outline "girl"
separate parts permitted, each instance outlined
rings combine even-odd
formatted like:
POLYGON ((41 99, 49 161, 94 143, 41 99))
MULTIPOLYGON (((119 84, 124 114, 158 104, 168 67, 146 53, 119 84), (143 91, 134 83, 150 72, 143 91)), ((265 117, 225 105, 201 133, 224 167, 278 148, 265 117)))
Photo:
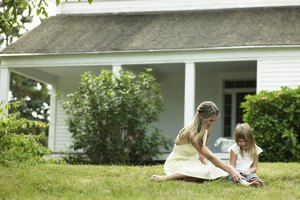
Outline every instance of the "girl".
POLYGON ((162 176, 158 175, 152 175, 151 180, 159 182, 170 180, 175 180, 179 179, 184 180, 191 180, 195 181, 200 180, 209 180, 227 176, 230 174, 234 181, 238 181, 243 177, 231 166, 226 164, 216 157, 206 146, 208 142, 207 139, 211 132, 211 128, 215 123, 219 115, 219 111, 217 107, 213 102, 205 101, 200 104, 197 109, 197 112, 192 122, 181 130, 176 138, 173 150, 167 159, 164 165, 164 170, 166 175, 162 176), (208 164, 208 160, 216 166, 208 164))
MULTIPOLYGON (((251 185, 252 186, 259 186, 263 185, 263 181, 255 174, 257 170, 258 166, 258 156, 263 150, 255 144, 255 140, 252 128, 246 123, 241 124, 237 124, 234 133, 234 138, 236 143, 229 147, 228 151, 230 152, 230 165, 236 168, 236 169, 243 177, 240 183, 247 186, 251 185)), ((233 178, 229 177, 229 181, 233 178)))

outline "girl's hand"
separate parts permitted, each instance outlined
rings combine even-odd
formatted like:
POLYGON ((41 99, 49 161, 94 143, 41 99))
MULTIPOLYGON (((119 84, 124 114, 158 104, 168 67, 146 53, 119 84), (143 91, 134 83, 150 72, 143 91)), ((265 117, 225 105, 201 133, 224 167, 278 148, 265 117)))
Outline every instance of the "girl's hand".
POLYGON ((251 174, 250 170, 247 170, 243 172, 242 175, 245 176, 251 174))

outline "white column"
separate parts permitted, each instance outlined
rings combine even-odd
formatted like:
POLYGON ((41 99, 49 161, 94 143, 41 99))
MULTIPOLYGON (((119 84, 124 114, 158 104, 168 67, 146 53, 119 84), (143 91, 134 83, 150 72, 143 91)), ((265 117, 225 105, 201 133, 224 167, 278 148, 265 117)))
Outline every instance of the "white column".
POLYGON ((122 68, 121 64, 115 64, 112 66, 112 70, 113 74, 116 74, 114 75, 118 76, 120 75, 120 71, 122 68))
POLYGON ((55 150, 55 142, 56 124, 56 110, 57 106, 56 95, 56 90, 54 86, 52 85, 50 97, 50 117, 49 126, 48 143, 48 148, 52 151, 54 152, 55 150))
POLYGON ((185 82, 184 101, 184 124, 185 126, 190 123, 193 119, 195 111, 195 65, 196 64, 188 62, 190 63, 185 63, 185 82))
POLYGON ((3 101, 6 103, 9 101, 9 97, 10 81, 10 71, 7 69, 0 69, 0 102, 3 101))
POLYGON ((256 89, 256 93, 259 93, 262 89, 262 85, 261 81, 262 83, 262 78, 261 73, 262 75, 262 69, 263 61, 259 60, 257 62, 257 75, 256 82, 257 82, 256 86, 257 84, 256 89))

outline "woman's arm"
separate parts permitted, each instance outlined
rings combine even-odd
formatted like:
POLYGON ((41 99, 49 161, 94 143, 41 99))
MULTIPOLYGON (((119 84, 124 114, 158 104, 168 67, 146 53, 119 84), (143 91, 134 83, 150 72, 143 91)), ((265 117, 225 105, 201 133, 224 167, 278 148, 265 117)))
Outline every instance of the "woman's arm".
POLYGON ((234 181, 240 181, 242 177, 241 176, 235 169, 235 168, 231 166, 226 164, 214 155, 205 145, 201 145, 197 143, 193 142, 192 143, 193 145, 199 152, 201 154, 205 157, 216 166, 220 168, 229 173, 232 177, 234 181))
MULTIPOLYGON (((204 156, 200 153, 199 152, 199 157, 201 162, 206 165, 208 164, 208 161, 205 156, 204 156)), ((205 134, 206 137, 205 142, 205 146, 208 146, 208 141, 211 131, 211 129, 207 129, 207 134, 205 134)))
POLYGON ((203 164, 207 165, 208 163, 207 159, 201 154, 199 152, 199 158, 202 163, 203 164))

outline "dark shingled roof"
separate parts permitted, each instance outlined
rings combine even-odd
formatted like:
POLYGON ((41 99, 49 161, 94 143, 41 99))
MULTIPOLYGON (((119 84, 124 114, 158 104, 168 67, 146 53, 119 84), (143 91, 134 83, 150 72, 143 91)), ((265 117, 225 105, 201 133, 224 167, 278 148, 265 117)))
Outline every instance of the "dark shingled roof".
POLYGON ((49 18, 40 25, 3 50, 0 54, 55 53, 81 53, 111 51, 136 51, 159 50, 182 49, 192 49, 222 47, 257 46, 300 45, 300 7, 281 7, 279 8, 259 8, 245 9, 174 12, 157 13, 94 15, 59 15, 49 18))

